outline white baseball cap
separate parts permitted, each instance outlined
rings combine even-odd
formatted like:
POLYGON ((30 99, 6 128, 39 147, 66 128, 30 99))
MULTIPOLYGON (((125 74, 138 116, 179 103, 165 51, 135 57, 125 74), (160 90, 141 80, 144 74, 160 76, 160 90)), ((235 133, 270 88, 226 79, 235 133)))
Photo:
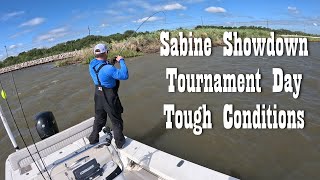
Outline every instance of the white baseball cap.
POLYGON ((94 54, 97 54, 95 55, 100 54, 107 52, 108 50, 107 46, 104 44, 97 44, 94 48, 94 54))

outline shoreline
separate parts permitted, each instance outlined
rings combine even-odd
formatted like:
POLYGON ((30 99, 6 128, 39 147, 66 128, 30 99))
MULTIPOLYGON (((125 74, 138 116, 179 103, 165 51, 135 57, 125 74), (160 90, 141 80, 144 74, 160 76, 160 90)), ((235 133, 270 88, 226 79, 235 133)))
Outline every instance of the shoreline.
POLYGON ((21 63, 5 67, 1 68, 0 70, 0 74, 4 74, 9 72, 18 70, 34 66, 42 64, 44 64, 70 58, 77 56, 83 53, 83 51, 82 50, 78 50, 76 51, 68 52, 42 58, 34 60, 28 61, 21 63))
MULTIPOLYGON (((59 67, 75 64, 88 64, 90 61, 94 56, 90 54, 91 50, 89 47, 85 49, 72 51, 42 58, 21 63, 1 68, 0 69, 0 74, 3 74, 22 69, 30 67, 48 63, 54 62, 58 63, 54 66, 59 67)), ((123 57, 130 58, 137 57, 146 55, 147 54, 151 54, 159 52, 160 47, 156 49, 154 45, 151 49, 144 51, 135 51, 131 49, 126 53, 129 53, 127 57, 125 56, 123 57)), ((213 41, 213 47, 221 47, 226 45, 219 43, 214 43, 213 41)), ((118 50, 119 49, 114 49, 116 50, 111 51, 110 57, 114 57, 111 55, 116 55, 118 50)), ((308 41, 308 43, 320 43, 320 37, 318 41, 312 40, 314 41, 308 41)), ((279 35, 283 37, 288 36, 289 35, 279 35)))
POLYGON ((212 41, 212 47, 225 46, 223 36, 226 31, 233 32, 237 32, 240 38, 266 38, 270 37, 270 32, 274 32, 276 37, 284 37, 307 38, 309 42, 320 42, 320 35, 310 34, 298 31, 292 31, 284 29, 273 29, 261 27, 249 26, 232 27, 218 26, 198 26, 190 29, 186 28, 180 28, 173 30, 167 30, 163 29, 150 32, 135 32, 132 30, 128 30, 121 34, 119 33, 106 36, 97 36, 91 35, 75 40, 71 40, 64 43, 61 43, 47 49, 34 49, 21 53, 17 56, 12 56, 8 57, 2 61, 0 61, 0 74, 9 72, 41 64, 52 62, 56 62, 55 65, 57 67, 80 63, 84 64, 88 64, 93 57, 94 57, 90 48, 97 43, 106 43, 112 50, 109 57, 117 56, 120 51, 122 51, 121 55, 127 58, 131 57, 140 56, 145 53, 147 54, 151 53, 158 52, 161 44, 160 39, 160 31, 167 31, 170 33, 170 37, 178 38, 180 32, 187 35, 191 32, 193 33, 193 37, 210 38, 212 41), (47 55, 51 55, 53 56, 45 57, 47 55), (125 47, 124 51, 121 50, 125 47))

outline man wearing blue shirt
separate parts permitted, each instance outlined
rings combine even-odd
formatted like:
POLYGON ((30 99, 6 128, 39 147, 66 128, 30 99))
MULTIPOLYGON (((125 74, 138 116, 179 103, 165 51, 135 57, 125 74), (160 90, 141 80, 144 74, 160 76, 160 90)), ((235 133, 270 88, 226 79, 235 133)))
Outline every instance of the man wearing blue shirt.
POLYGON ((89 67, 89 71, 93 81, 95 85, 95 93, 94 97, 95 105, 95 118, 91 135, 89 137, 90 144, 94 144, 99 142, 99 133, 105 125, 107 118, 107 114, 110 117, 112 124, 114 135, 115 142, 118 148, 122 148, 125 143, 125 138, 122 132, 123 130, 123 121, 121 115, 123 108, 120 101, 118 94, 119 80, 127 80, 129 75, 128 74, 128 70, 123 57, 119 56, 116 57, 116 61, 120 64, 120 69, 117 69, 114 65, 107 61, 108 54, 108 50, 105 44, 97 44, 94 49, 95 58, 90 62, 89 67))

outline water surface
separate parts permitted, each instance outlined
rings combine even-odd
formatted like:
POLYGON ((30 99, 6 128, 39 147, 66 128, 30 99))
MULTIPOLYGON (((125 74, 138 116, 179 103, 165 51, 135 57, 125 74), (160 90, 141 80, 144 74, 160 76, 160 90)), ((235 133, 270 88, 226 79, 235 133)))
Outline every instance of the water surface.
MULTIPOLYGON (((222 48, 215 48, 212 57, 161 57, 157 53, 127 60, 130 76, 129 80, 121 82, 120 97, 125 110, 123 116, 125 123, 125 135, 164 151, 215 170, 243 179, 318 179, 320 164, 320 122, 319 117, 320 93, 320 50, 320 43, 310 43, 309 57, 222 57, 222 48), (256 73, 258 68, 262 74, 263 93, 168 93, 168 81, 165 77, 165 71, 166 67, 178 67, 180 73, 256 73), (306 125, 303 130, 225 130, 222 123, 223 105, 231 102, 237 109, 254 109, 256 104, 278 104, 278 109, 302 109, 306 111, 305 121, 306 125), (198 136, 193 135, 192 130, 166 130, 163 109, 164 103, 174 103, 180 109, 196 109, 204 102, 212 112, 214 127, 210 130, 205 130, 202 135, 198 136), (298 99, 293 99, 291 93, 272 93, 273 78, 272 71, 273 67, 280 67, 287 73, 303 73, 302 88, 298 99)), ((46 64, 15 71, 14 75, 23 106, 33 135, 39 140, 34 127, 33 117, 37 112, 49 110, 54 113, 60 130, 63 130, 94 116, 93 105, 93 86, 88 73, 88 65, 74 65, 58 68, 52 68, 54 64, 46 64)), ((20 128, 30 145, 31 141, 13 89, 11 74, 0 75, 8 95, 9 101, 20 128)), ((1 162, 0 173, 4 178, 4 162, 8 155, 14 151, 1 123, 0 140, 0 146, 5 148, 0 149, 1 162)), ((13 124, 5 103, 1 101, 2 106, 21 147, 24 147, 13 124)))

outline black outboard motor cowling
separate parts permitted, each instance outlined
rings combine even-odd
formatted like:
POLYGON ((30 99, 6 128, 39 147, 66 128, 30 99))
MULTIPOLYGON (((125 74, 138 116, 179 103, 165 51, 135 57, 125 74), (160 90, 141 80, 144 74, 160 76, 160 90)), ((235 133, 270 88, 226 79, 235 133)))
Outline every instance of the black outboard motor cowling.
POLYGON ((59 132, 59 130, 53 114, 51 111, 45 111, 47 112, 42 112, 38 113, 35 117, 36 123, 36 129, 38 133, 38 134, 42 140, 47 138, 59 132))

